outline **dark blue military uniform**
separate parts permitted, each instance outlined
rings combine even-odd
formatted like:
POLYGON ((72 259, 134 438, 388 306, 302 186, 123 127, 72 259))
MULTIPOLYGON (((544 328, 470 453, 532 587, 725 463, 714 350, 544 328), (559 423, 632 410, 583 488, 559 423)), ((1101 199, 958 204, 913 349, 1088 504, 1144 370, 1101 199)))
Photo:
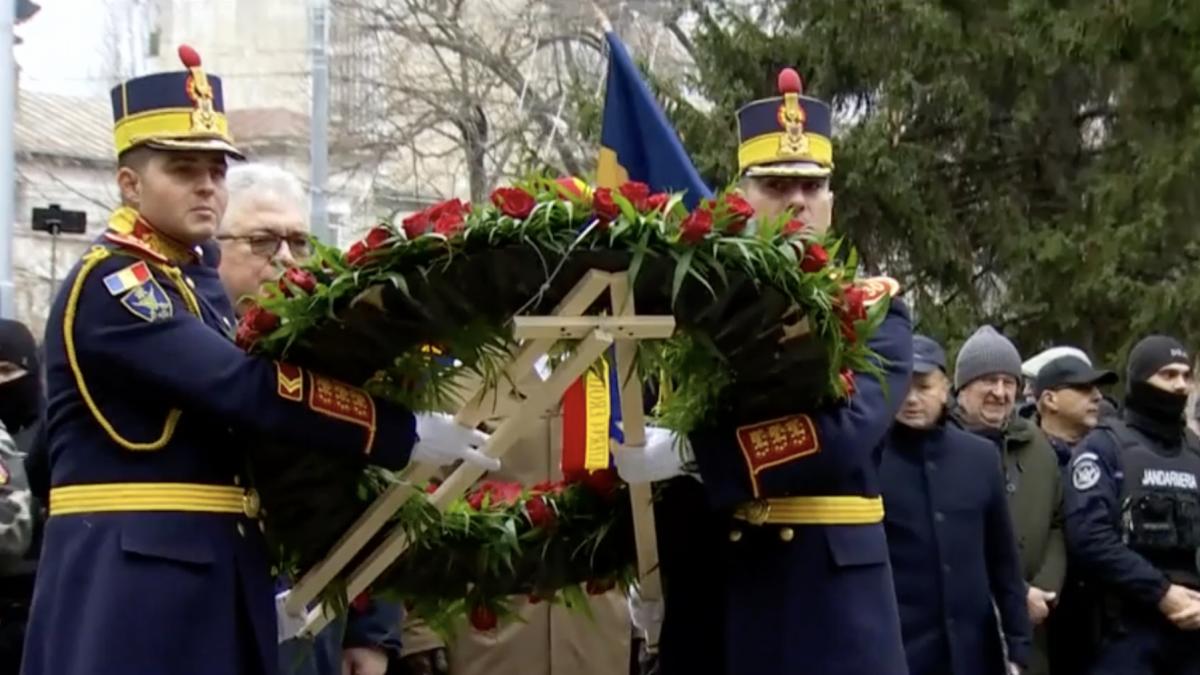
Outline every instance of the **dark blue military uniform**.
MULTIPOLYGON (((873 375, 858 374, 858 391, 848 402, 817 411, 799 411, 787 417, 750 423, 716 421, 714 427, 690 434, 708 503, 696 504, 698 487, 676 478, 655 511, 665 520, 658 528, 666 606, 660 646, 662 675, 791 675, 795 673, 905 675, 906 669, 887 546, 877 471, 882 440, 906 394, 912 361, 912 330, 908 309, 896 301, 868 345, 881 356, 882 382, 873 375)), ((738 111, 740 174, 750 179, 825 178, 832 170, 832 116, 828 103, 803 95, 800 77, 788 68, 779 76, 780 96, 752 102, 738 111)), ((863 285, 874 301, 897 290, 895 281, 880 279, 863 285)))
POLYGON ((1196 482, 1200 474, 1200 459, 1193 442, 1186 442, 1182 423, 1175 423, 1173 431, 1127 408, 1123 419, 1108 419, 1075 448, 1064 495, 1066 536, 1071 558, 1092 587, 1102 594, 1103 632, 1102 644, 1089 672, 1107 675, 1134 673, 1200 673, 1200 639, 1174 626, 1156 607, 1171 583, 1200 589, 1196 555, 1200 494, 1196 482))
MULTIPOLYGON (((246 487, 241 430, 270 435, 300 447, 366 454, 372 462, 395 469, 406 465, 415 440, 413 415, 375 400, 359 389, 289 365, 247 355, 231 341, 232 308, 223 296, 212 292, 209 278, 198 292, 192 274, 212 274, 191 249, 162 235, 129 208, 116 210, 107 231, 67 276, 47 322, 46 349, 48 393, 47 426, 51 472, 50 506, 23 662, 25 675, 122 675, 133 673, 216 675, 275 673, 278 662, 272 580, 259 526, 257 496, 246 487)), ((135 131, 155 128, 153 147, 165 150, 229 147, 219 103, 219 81, 199 74, 198 63, 189 72, 142 77, 114 90, 118 151, 146 138, 135 131), (157 126, 136 127, 156 117, 155 105, 165 110, 157 126), (136 126, 121 132, 124 118, 136 126)))
POLYGON ((729 675, 815 673, 826 675, 905 675, 906 668, 885 532, 878 474, 881 443, 907 390, 912 356, 911 322, 904 304, 895 301, 870 345, 882 358, 883 380, 864 374, 857 378, 858 391, 847 404, 716 434, 693 434, 691 440, 709 498, 717 509, 739 514, 720 557, 728 559, 726 587, 711 589, 722 594, 713 604, 725 607, 725 672, 729 675), (770 438, 788 437, 790 442, 777 448, 756 445, 760 429, 770 438))

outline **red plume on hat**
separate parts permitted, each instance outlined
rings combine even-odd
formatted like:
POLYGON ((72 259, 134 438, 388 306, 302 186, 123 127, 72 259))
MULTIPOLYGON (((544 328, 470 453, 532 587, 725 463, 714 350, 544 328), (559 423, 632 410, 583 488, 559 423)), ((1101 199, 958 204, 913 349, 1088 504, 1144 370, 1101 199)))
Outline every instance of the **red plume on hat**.
POLYGON ((798 72, 792 68, 784 68, 780 72, 777 78, 777 86, 780 94, 794 93, 799 95, 803 93, 803 86, 802 79, 798 72))
POLYGON ((197 68, 201 66, 201 58, 197 51, 189 45, 183 44, 178 47, 178 55, 183 65, 188 68, 197 68))

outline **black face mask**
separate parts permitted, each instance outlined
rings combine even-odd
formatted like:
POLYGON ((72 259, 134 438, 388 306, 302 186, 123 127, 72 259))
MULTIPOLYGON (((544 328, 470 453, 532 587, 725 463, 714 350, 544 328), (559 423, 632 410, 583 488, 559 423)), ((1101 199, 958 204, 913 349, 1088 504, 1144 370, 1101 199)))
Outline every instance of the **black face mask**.
POLYGON ((25 370, 26 374, 17 379, 0 384, 0 418, 10 433, 14 433, 34 422, 40 411, 41 391, 39 362, 36 344, 32 335, 26 326, 14 320, 0 319, 0 361, 8 362, 25 370))
POLYGON ((41 392, 37 372, 31 372, 15 380, 0 384, 0 419, 10 433, 15 433, 35 421, 38 416, 41 392))
POLYGON ((1168 392, 1141 380, 1130 384, 1125 406, 1130 410, 1164 427, 1180 429, 1184 426, 1183 414, 1187 401, 1187 396, 1168 392))

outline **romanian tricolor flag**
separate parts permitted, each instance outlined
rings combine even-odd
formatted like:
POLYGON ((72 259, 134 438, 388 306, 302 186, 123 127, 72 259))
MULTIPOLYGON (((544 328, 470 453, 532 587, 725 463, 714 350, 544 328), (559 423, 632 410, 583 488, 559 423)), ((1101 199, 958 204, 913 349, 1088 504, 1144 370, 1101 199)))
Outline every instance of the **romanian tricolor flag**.
POLYGON ((620 39, 611 31, 606 34, 609 50, 609 63, 601 138, 601 148, 597 171, 597 187, 617 188, 627 180, 645 182, 655 191, 685 192, 684 203, 692 209, 702 198, 712 197, 712 192, 701 178, 686 152, 676 132, 655 99, 620 39))
POLYGON ((143 261, 139 261, 117 272, 108 275, 103 280, 108 291, 113 295, 117 295, 147 282, 152 276, 147 264, 143 261))
MULTIPOLYGON (((611 31, 605 35, 610 49, 600 153, 597 170, 597 187, 616 188, 629 179, 644 182, 654 191, 685 192, 684 203, 693 209, 701 199, 712 197, 712 192, 700 177, 673 128, 619 38, 611 31)), ((620 392, 614 355, 611 349, 599 368, 593 369, 568 389, 563 398, 563 471, 565 475, 607 469, 610 464, 610 439, 622 442, 620 392)))

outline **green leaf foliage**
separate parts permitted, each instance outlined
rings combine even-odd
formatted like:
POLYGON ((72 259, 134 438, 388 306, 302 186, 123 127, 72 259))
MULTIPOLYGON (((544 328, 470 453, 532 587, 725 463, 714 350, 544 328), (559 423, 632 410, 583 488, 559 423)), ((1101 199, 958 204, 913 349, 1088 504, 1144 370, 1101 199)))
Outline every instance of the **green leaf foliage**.
POLYGON ((724 184, 736 176, 736 108, 748 101, 773 94, 779 67, 793 65, 804 75, 806 93, 834 102, 836 109, 835 156, 836 228, 857 246, 866 268, 898 277, 918 315, 918 328, 954 344, 982 322, 997 324, 1027 354, 1054 343, 1075 343, 1102 359, 1118 361, 1131 343, 1150 331, 1166 331, 1192 341, 1200 337, 1200 241, 1200 192, 1194 187, 1200 164, 1200 3, 1153 0, 880 1, 792 0, 778 3, 783 16, 765 29, 741 17, 704 9, 694 35, 697 75, 685 84, 715 104, 705 113, 687 105, 677 88, 657 86, 675 99, 668 108, 698 166, 713 184, 724 184))

